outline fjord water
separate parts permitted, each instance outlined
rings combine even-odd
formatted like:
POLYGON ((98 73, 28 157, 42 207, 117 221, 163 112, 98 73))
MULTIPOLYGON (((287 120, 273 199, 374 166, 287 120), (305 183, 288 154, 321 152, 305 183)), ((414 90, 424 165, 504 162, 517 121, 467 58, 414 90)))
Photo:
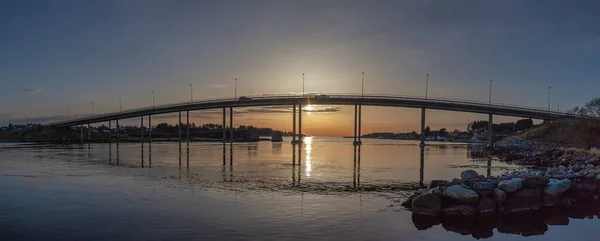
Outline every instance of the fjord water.
MULTIPOLYGON (((179 144, 175 142, 144 144, 137 143, 68 145, 0 143, 0 235, 3 240, 293 240, 319 239, 324 240, 473 240, 472 235, 461 236, 459 231, 449 232, 445 224, 418 231, 411 213, 402 209, 399 203, 428 180, 457 178, 463 170, 472 169, 483 175, 495 175, 518 167, 493 160, 487 156, 480 145, 444 143, 431 143, 422 150, 416 141, 382 140, 366 139, 360 149, 353 148, 351 139, 308 137, 302 147, 292 147, 288 138, 282 143, 268 142, 223 144, 196 142, 179 144)), ((568 226, 549 226, 544 235, 527 237, 495 231, 489 240, 566 240, 574 233, 591 236, 600 225, 596 220, 571 220, 568 226)))

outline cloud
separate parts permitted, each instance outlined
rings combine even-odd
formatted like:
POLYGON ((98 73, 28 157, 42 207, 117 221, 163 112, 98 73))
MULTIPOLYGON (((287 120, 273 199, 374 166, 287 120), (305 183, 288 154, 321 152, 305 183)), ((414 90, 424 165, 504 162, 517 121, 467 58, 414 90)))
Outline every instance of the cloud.
POLYGON ((37 93, 42 92, 42 89, 34 89, 29 88, 25 89, 22 89, 21 92, 24 93, 37 93))

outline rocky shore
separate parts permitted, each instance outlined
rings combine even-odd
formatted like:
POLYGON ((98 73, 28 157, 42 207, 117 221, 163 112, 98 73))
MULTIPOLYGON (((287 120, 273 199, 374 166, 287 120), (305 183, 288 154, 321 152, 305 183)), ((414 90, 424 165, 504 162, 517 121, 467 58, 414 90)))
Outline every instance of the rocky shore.
POLYGON ((525 168, 498 176, 485 177, 472 170, 463 171, 460 177, 452 180, 435 180, 431 182, 428 188, 419 190, 412 195, 403 205, 417 215, 437 217, 442 216, 476 216, 492 214, 503 214, 529 212, 547 208, 555 208, 574 207, 580 205, 587 205, 591 202, 600 204, 600 158, 594 153, 581 150, 560 148, 550 144, 542 144, 512 139, 501 143, 493 151, 501 161, 515 162, 519 164, 526 164, 525 168))

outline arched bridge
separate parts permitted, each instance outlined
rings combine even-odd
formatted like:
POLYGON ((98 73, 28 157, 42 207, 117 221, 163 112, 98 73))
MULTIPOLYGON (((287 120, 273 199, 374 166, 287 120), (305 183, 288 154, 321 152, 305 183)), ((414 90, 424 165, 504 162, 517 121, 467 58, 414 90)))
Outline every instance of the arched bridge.
MULTIPOLYGON (((501 115, 536 119, 553 120, 566 117, 579 117, 573 114, 540 108, 473 101, 450 99, 384 95, 342 94, 307 94, 305 95, 266 95, 232 98, 205 100, 156 106, 103 114, 50 123, 49 126, 58 127, 65 127, 103 122, 110 121, 116 120, 118 125, 118 120, 136 117, 142 117, 142 126, 144 116, 149 116, 149 125, 151 125, 151 116, 161 114, 178 112, 181 124, 181 112, 187 112, 196 110, 223 109, 223 126, 226 126, 226 109, 230 108, 230 126, 233 126, 233 108, 244 107, 273 106, 289 105, 294 107, 293 112, 294 117, 293 132, 296 133, 296 106, 298 106, 298 124, 299 136, 302 136, 301 121, 303 105, 311 104, 318 105, 355 105, 355 126, 354 130, 355 144, 360 144, 361 134, 361 106, 382 106, 397 107, 418 108, 422 109, 421 126, 421 131, 425 130, 425 110, 430 109, 454 111, 485 114, 489 114, 488 141, 492 145, 492 115, 501 115)), ((223 141, 226 141, 225 129, 223 129, 223 141)))

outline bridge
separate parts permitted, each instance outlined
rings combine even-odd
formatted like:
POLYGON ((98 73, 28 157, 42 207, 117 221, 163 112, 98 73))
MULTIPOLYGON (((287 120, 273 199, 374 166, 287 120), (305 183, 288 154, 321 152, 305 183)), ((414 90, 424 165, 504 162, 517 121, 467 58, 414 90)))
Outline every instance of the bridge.
MULTIPOLYGON (((492 129, 493 115, 498 115, 536 119, 551 120, 568 117, 579 117, 578 115, 547 109, 485 102, 439 98, 430 98, 392 95, 338 94, 306 94, 304 95, 267 95, 203 100, 155 106, 90 116, 51 123, 47 126, 60 127, 81 126, 81 138, 83 142, 83 125, 109 121, 109 127, 114 120, 119 128, 118 121, 121 119, 141 117, 141 125, 143 126, 143 117, 148 115, 148 123, 151 127, 151 115, 179 112, 179 123, 181 123, 181 112, 186 112, 198 110, 223 109, 223 126, 226 126, 226 110, 229 109, 230 117, 230 127, 233 127, 233 108, 268 106, 293 106, 293 143, 302 143, 302 106, 310 104, 315 105, 350 105, 355 107, 354 130, 354 145, 361 145, 361 128, 362 106, 379 106, 417 108, 421 108, 421 134, 425 128, 425 109, 443 110, 487 114, 489 115, 488 138, 488 144, 492 146, 492 129), (298 135, 300 140, 295 140, 298 135)), ((226 142, 226 128, 223 128, 223 142, 226 142)), ((231 128, 230 142, 233 140, 233 128, 231 128)), ((424 144, 424 135, 422 135, 420 144, 424 144)), ((181 142, 181 126, 180 124, 179 135, 181 142)), ((189 128, 186 135, 189 142, 189 128)), ((189 125, 189 114, 186 121, 189 125)))

